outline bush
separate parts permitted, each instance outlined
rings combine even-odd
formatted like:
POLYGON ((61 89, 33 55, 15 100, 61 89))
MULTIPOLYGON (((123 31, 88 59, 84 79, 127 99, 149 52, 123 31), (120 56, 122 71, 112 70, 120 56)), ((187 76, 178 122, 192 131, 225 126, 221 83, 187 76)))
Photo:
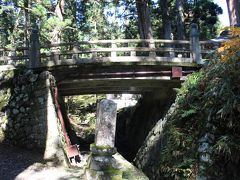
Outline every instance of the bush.
POLYGON ((197 72, 189 76, 187 80, 183 83, 182 87, 178 92, 176 103, 176 109, 172 115, 168 120, 164 133, 165 140, 164 149, 161 153, 161 159, 159 163, 159 171, 163 179, 196 179, 197 176, 204 176, 211 179, 238 179, 240 175, 240 114, 240 42, 239 38, 240 32, 239 28, 232 29, 233 39, 224 43, 222 48, 219 49, 221 61, 212 61, 208 66, 197 72))

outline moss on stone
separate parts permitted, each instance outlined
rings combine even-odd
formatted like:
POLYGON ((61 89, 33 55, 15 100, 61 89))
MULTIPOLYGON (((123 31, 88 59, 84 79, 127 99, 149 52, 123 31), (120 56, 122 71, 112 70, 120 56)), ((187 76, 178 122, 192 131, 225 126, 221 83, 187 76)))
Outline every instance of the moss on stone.
POLYGON ((115 169, 111 168, 107 169, 109 170, 100 171, 96 171, 89 169, 86 170, 89 172, 92 179, 100 178, 103 179, 101 178, 105 179, 105 178, 113 180, 122 180, 122 171, 120 170, 115 169))
POLYGON ((106 173, 114 175, 115 174, 122 174, 122 171, 119 169, 114 168, 112 167, 108 167, 105 171, 106 173))
POLYGON ((107 146, 98 146, 94 143, 90 145, 90 148, 93 148, 101 150, 108 149, 113 149, 113 147, 107 146))

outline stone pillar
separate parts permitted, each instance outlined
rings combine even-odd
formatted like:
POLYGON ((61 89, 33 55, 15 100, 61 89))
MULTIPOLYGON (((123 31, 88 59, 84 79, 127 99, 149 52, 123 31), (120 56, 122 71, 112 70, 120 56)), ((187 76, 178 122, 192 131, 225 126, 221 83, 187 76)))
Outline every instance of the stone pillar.
POLYGON ((116 122, 117 108, 117 104, 115 103, 111 100, 103 100, 99 102, 97 109, 97 115, 95 135, 95 144, 92 144, 91 147, 92 156, 91 158, 89 171, 87 180, 88 179, 111 179, 111 178, 116 176, 121 177, 121 172, 118 168, 118 166, 115 160, 112 156, 112 155, 116 153, 116 148, 114 147, 115 141, 116 122))
POLYGON ((40 64, 40 46, 39 37, 39 33, 38 29, 33 29, 32 32, 30 39, 30 47, 29 51, 30 49, 29 60, 29 68, 37 68, 40 64))
POLYGON ((117 104, 111 100, 103 100, 99 102, 97 109, 97 114, 96 129, 95 142, 96 146, 102 146, 112 148, 114 148, 115 140, 116 122, 117 108, 117 104))
POLYGON ((201 55, 201 48, 199 38, 199 33, 198 29, 197 24, 193 23, 192 25, 191 23, 190 41, 191 39, 191 55, 193 59, 193 61, 197 63, 198 64, 203 64, 202 58, 201 55))

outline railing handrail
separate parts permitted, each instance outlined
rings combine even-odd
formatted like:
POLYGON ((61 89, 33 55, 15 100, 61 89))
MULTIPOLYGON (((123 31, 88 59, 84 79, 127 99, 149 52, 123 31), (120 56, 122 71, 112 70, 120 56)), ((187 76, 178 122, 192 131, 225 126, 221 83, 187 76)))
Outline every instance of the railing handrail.
POLYGON ((39 39, 39 35, 38 31, 34 30, 31 35, 29 47, 3 48, 0 47, 0 51, 3 57, 0 60, 24 60, 29 59, 29 68, 34 68, 39 67, 44 60, 56 62, 63 59, 71 59, 75 60, 85 58, 89 58, 89 52, 91 59, 107 58, 109 57, 114 60, 120 60, 121 57, 128 56, 134 57, 147 56, 149 60, 156 60, 160 57, 167 59, 177 59, 184 62, 184 58, 190 59, 194 62, 198 64, 203 64, 203 59, 202 55, 206 54, 211 47, 215 47, 218 42, 212 40, 206 41, 199 41, 199 34, 198 29, 196 24, 192 24, 191 27, 190 36, 189 40, 179 40, 157 39, 125 39, 103 40, 77 41, 79 42, 67 42, 51 44, 40 45, 39 39), (203 49, 200 47, 205 45, 203 49), (208 44, 214 44, 210 46, 208 44), (145 52, 150 54, 143 53, 145 52))
POLYGON ((82 41, 72 42, 54 43, 46 45, 42 45, 41 48, 48 48, 52 47, 67 46, 74 45, 91 44, 104 44, 121 43, 162 43, 179 44, 188 44, 191 42, 187 40, 175 40, 157 39, 119 39, 115 40, 98 40, 82 41))
MULTIPOLYGON (((98 40, 84 41, 66 42, 60 43, 56 43, 41 45, 40 48, 47 48, 65 46, 70 46, 86 44, 102 44, 121 43, 160 43, 179 44, 190 44, 190 40, 175 40, 157 39, 119 39, 115 40, 98 40)), ((4 47, 0 47, 0 51, 20 51, 29 50, 29 47, 23 46, 19 46, 21 47, 10 48, 4 47)), ((200 44, 208 44, 221 43, 227 41, 225 40, 221 40, 217 41, 211 40, 203 40, 205 41, 200 41, 200 44)))
POLYGON ((0 51, 22 51, 30 49, 28 48, 30 47, 19 46, 21 47, 10 48, 4 47, 0 47, 0 51))

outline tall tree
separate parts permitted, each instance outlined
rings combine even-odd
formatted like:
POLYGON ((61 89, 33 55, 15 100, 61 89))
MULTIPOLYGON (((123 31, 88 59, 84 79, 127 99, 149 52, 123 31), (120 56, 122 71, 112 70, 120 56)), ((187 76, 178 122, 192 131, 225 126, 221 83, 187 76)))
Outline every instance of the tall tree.
POLYGON ((190 23, 193 22, 198 24, 200 32, 200 37, 202 40, 212 38, 216 36, 216 33, 218 28, 217 24, 218 20, 218 15, 221 14, 222 14, 222 9, 216 4, 210 0, 199 0, 190 8, 192 9, 188 12, 193 15, 191 16, 190 17, 190 23))
POLYGON ((181 40, 185 39, 185 35, 184 20, 184 13, 183 0, 176 0, 176 4, 177 16, 177 37, 180 41, 181 40))
POLYGON ((160 0, 160 4, 162 15, 163 29, 164 35, 164 39, 172 39, 171 32, 172 34, 172 27, 171 23, 172 24, 171 22, 169 5, 169 0, 160 0))
POLYGON ((29 8, 30 10, 29 6, 30 2, 29 4, 29 0, 24 0, 24 42, 26 47, 28 47, 29 43, 29 27, 30 19, 29 8))
POLYGON ((107 23, 107 21, 104 10, 104 1, 98 1, 90 0, 87 2, 86 2, 82 0, 81 4, 83 7, 82 6, 83 14, 83 19, 80 26, 81 31, 84 33, 84 39, 86 40, 101 39, 105 39, 109 38, 108 35, 106 27, 107 23))
POLYGON ((136 0, 136 4, 138 17, 138 21, 139 27, 140 37, 143 39, 153 39, 153 33, 152 29, 150 13, 149 14, 148 0, 136 0))
MULTIPOLYGON (((54 14, 58 21, 61 22, 63 21, 64 10, 64 6, 65 2, 64 0, 58 0, 56 5, 55 7, 54 14)), ((52 32, 52 36, 51 43, 60 43, 60 39, 62 30, 60 26, 55 26, 52 32)))
POLYGON ((229 18, 230 22, 230 26, 239 25, 240 23, 240 14, 239 5, 239 1, 237 0, 226 0, 228 9, 229 18))

